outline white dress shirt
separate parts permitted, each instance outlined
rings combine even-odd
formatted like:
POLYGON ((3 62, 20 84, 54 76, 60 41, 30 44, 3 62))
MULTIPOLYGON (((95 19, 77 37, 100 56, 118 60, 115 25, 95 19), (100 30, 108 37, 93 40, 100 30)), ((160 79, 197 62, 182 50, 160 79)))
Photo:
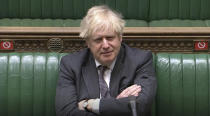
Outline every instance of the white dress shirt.
MULTIPOLYGON (((105 70, 104 75, 104 79, 106 83, 108 86, 109 89, 109 85, 111 77, 111 73, 113 70, 116 60, 116 57, 115 59, 112 63, 108 68, 109 69, 105 70)), ((96 67, 100 66, 101 65, 95 58, 96 67)), ((98 75, 100 73, 99 69, 98 71, 98 75)))
MULTIPOLYGON (((112 63, 108 68, 109 69, 105 70, 104 75, 104 79, 108 86, 109 89, 110 80, 111 78, 111 74, 113 70, 116 60, 116 57, 115 59, 112 63)), ((89 105, 90 105, 92 109, 92 113, 93 112, 97 114, 100 114, 99 110, 100 100, 99 98, 97 99, 92 100, 92 103, 91 101, 89 105)), ((96 67, 97 67, 101 65, 95 58, 96 67)), ((98 75, 100 73, 99 69, 98 71, 98 75)), ((100 94, 100 99, 101 97, 101 92, 100 94)))

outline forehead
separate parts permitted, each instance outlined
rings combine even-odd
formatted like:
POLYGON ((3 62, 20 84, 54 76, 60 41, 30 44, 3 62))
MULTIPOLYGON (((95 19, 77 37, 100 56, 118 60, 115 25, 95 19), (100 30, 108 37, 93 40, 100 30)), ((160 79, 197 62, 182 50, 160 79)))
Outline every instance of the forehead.
POLYGON ((98 31, 92 34, 92 37, 105 36, 113 36, 118 35, 116 33, 110 30, 106 30, 108 31, 98 31))
POLYGON ((113 25, 107 21, 106 22, 104 21, 102 22, 100 23, 102 24, 98 24, 94 26, 96 27, 93 27, 89 30, 93 30, 91 32, 91 36, 100 35, 107 34, 105 35, 109 34, 113 34, 117 31, 113 28, 113 25))

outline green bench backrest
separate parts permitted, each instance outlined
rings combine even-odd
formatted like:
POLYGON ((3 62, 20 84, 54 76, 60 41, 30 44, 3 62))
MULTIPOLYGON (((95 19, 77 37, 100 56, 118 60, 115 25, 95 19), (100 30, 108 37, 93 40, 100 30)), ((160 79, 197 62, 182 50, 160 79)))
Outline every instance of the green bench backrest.
MULTIPOLYGON (((55 116, 54 103, 55 91, 56 83, 58 76, 58 70, 59 62, 62 56, 67 54, 53 53, 0 53, 0 116, 55 116)), ((210 62, 210 55, 204 54, 172 54, 160 53, 158 55, 153 54, 154 61, 154 65, 158 81, 158 85, 157 94, 155 102, 153 106, 153 116, 205 116, 209 115, 210 107, 210 81, 209 77, 210 69, 209 70, 210 62)))
POLYGON ((156 101, 156 112, 157 116, 209 116, 210 106, 210 79, 209 75, 210 71, 209 69, 210 63, 210 55, 206 54, 168 54, 156 54, 156 73, 158 80, 158 85, 156 101))
POLYGON ((111 7, 112 8, 117 10, 121 12, 125 18, 140 19, 144 19, 148 18, 149 6, 149 0, 1 0, 0 9, 0 18, 44 18, 57 19, 55 18, 62 19, 82 19, 86 13, 89 8, 95 5, 105 4, 111 7))
POLYGON ((210 19, 210 9, 209 4, 210 6, 210 1, 208 0, 150 0, 150 16, 149 14, 150 20, 168 19, 198 19, 202 20, 206 19, 210 19))
POLYGON ((19 19, 25 18, 32 19, 36 18, 45 19, 82 19, 89 8, 95 5, 105 4, 116 10, 121 12, 126 19, 133 19, 151 21, 149 20, 170 19, 191 19, 189 20, 196 19, 200 20, 203 19, 210 19, 210 0, 1 0, 0 5, 0 18, 21 18, 19 19))
POLYGON ((8 54, 4 53, 0 53, 0 93, 1 91, 0 98, 0 116, 55 116, 54 103, 55 91, 56 83, 58 75, 58 67, 60 58, 65 54, 48 53, 50 54, 40 53, 10 53, 8 54))

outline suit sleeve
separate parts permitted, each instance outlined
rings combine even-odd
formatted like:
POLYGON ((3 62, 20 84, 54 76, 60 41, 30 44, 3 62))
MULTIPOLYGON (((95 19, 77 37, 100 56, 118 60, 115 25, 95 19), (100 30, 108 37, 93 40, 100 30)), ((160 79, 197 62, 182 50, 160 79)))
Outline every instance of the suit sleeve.
POLYGON ((68 64, 64 61, 63 57, 60 64, 60 71, 58 80, 56 90, 56 99, 55 103, 56 113, 57 116, 96 116, 96 114, 90 112, 82 111, 78 109, 78 99, 76 90, 76 86, 75 83, 76 83, 73 71, 72 70, 69 65, 68 68, 66 65, 68 64))
MULTIPOLYGON (((137 113, 141 115, 142 116, 147 116, 150 112, 151 108, 156 92, 156 86, 157 86, 156 82, 155 73, 152 63, 152 56, 151 52, 148 52, 145 58, 143 65, 137 67, 136 74, 135 72, 134 83, 132 84, 136 84, 141 85, 142 90, 141 91, 138 97, 136 97, 137 107, 137 113)), ((132 115, 132 113, 129 106, 129 102, 131 98, 132 97, 125 97, 127 98, 117 99, 113 98, 109 99, 101 99, 100 104, 100 110, 101 114, 108 115, 126 115, 124 116, 132 115)))

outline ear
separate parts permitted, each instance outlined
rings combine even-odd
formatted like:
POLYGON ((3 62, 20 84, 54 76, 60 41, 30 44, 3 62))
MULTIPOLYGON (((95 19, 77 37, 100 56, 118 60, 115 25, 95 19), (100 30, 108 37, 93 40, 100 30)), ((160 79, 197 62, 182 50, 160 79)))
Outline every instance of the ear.
POLYGON ((122 35, 119 36, 120 42, 122 42, 122 35))
POLYGON ((88 39, 85 39, 85 42, 88 48, 89 48, 89 43, 88 39))

